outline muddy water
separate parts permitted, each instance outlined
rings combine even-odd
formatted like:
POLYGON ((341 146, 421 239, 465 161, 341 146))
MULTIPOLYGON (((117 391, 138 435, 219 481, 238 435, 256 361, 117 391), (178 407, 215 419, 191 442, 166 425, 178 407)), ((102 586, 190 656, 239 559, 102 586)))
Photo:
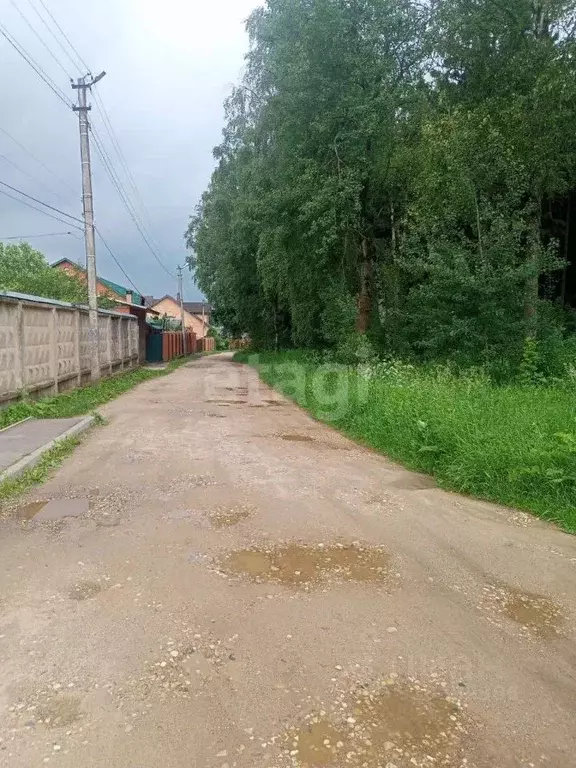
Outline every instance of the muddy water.
POLYGON ((255 510, 251 507, 240 505, 241 506, 222 507, 218 507, 209 513, 209 518, 213 528, 220 529, 228 527, 232 527, 249 518, 253 515, 255 510))
POLYGON ((281 439, 285 441, 292 442, 314 442, 313 438, 309 436, 305 435, 297 434, 284 434, 280 435, 281 439))
POLYGON ((504 616, 519 625, 522 631, 543 639, 551 638, 561 633, 564 622, 560 606, 545 596, 529 592, 525 592, 503 584, 491 585, 485 589, 486 594, 485 607, 498 616, 504 616))
POLYGON ((503 603, 504 613, 509 618, 539 635, 544 637, 556 634, 562 621, 559 608, 555 603, 542 596, 510 590, 503 603))
POLYGON ((18 518, 22 520, 53 521, 69 517, 78 517, 86 514, 89 510, 89 499, 56 499, 49 501, 39 501, 28 504, 18 508, 15 513, 18 518))
POLYGON ((22 520, 30 520, 34 518, 44 507, 48 503, 45 501, 36 501, 38 502, 33 502, 18 508, 15 513, 18 518, 22 520))
POLYGON ((430 766, 438 764, 446 766, 462 766, 463 744, 468 734, 467 726, 459 706, 446 698, 427 691, 425 687, 388 682, 371 692, 363 690, 350 693, 333 707, 336 712, 331 717, 310 715, 307 723, 302 728, 289 730, 282 739, 283 752, 295 765, 310 766, 323 765, 338 768, 345 766, 372 768, 388 766, 430 766))
POLYGON ((82 601, 90 599, 94 597, 103 591, 103 586, 99 582, 87 581, 83 581, 74 586, 69 593, 69 598, 73 600, 82 601))
POLYGON ((278 583, 294 587, 310 585, 323 581, 334 579, 359 582, 387 582, 390 578, 391 557, 380 548, 363 548, 355 545, 305 546, 297 544, 291 544, 284 547, 272 549, 252 549, 233 552, 222 561, 221 566, 222 570, 232 575, 244 575, 256 581, 278 583))

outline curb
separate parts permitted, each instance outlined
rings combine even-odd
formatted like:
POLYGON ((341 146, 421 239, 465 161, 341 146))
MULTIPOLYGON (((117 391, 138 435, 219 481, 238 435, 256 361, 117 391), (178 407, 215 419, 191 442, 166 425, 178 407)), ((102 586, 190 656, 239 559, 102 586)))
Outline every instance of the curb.
POLYGON ((68 438, 81 434, 90 428, 93 424, 95 420, 95 416, 87 416, 65 432, 19 460, 0 474, 0 484, 7 480, 15 478, 22 474, 29 469, 36 465, 44 454, 53 448, 60 442, 68 438))

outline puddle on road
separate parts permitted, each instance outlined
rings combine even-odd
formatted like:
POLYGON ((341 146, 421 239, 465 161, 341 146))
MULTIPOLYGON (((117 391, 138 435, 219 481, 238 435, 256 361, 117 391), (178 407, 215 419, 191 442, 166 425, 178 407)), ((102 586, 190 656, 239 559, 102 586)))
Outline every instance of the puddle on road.
POLYGON ((16 511, 16 515, 19 519, 24 520, 31 520, 44 508, 47 503, 46 501, 40 501, 36 502, 33 502, 23 506, 19 507, 16 511))
POLYGON ((314 442, 314 440, 311 436, 296 434, 284 434, 279 436, 283 441, 295 442, 314 442))
POLYGON ((561 633, 561 627, 563 620, 560 607, 550 599, 538 594, 523 591, 503 585, 497 586, 485 587, 487 607, 498 614, 503 615, 520 625, 522 630, 543 638, 549 638, 561 633))
POLYGON ((90 599, 102 592, 104 588, 103 585, 98 582, 90 581, 83 581, 75 585, 69 592, 69 599, 78 601, 82 601, 90 599))
POLYGON ((402 490, 411 491, 415 491, 433 489, 438 487, 434 480, 429 476, 407 473, 399 477, 389 484, 389 487, 402 490))
POLYGON ((332 709, 341 711, 344 722, 339 722, 336 714, 330 719, 326 716, 311 715, 303 728, 289 730, 282 739, 283 751, 293 765, 311 766, 361 766, 365 768, 382 768, 386 766, 460 766, 466 763, 463 747, 463 742, 467 732, 462 711, 452 700, 431 693, 421 684, 408 685, 389 681, 373 692, 362 689, 342 696, 332 709))
POLYGON ((209 512, 209 518, 211 523, 214 528, 219 529, 235 526, 236 525, 252 516, 255 510, 251 507, 243 505, 238 506, 222 507, 217 507, 209 512))
POLYGON ((87 514, 89 510, 89 500, 85 498, 83 499, 57 499, 49 501, 41 501, 30 503, 17 509, 15 514, 20 520, 54 521, 69 517, 78 517, 87 514))
POLYGON ((221 563, 222 571, 232 575, 243 575, 259 582, 277 583, 293 587, 304 587, 333 579, 347 581, 377 583, 390 581, 391 557, 380 548, 364 548, 354 545, 306 546, 292 543, 284 547, 275 549, 251 549, 234 552, 227 556, 221 563))
POLYGON ((44 704, 37 707, 35 713, 39 721, 49 728, 60 728, 70 726, 81 718, 80 702, 77 697, 64 694, 60 694, 55 697, 44 704))

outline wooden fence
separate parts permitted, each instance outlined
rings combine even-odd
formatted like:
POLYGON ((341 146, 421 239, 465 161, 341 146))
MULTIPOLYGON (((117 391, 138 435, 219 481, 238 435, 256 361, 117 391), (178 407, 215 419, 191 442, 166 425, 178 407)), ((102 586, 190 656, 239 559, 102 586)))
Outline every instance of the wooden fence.
POLYGON ((162 334, 163 346, 163 361, 168 362, 185 354, 191 354, 197 351, 196 335, 192 332, 186 332, 186 352, 184 349, 184 340, 182 332, 168 332, 164 331, 162 334))
MULTIPOLYGON (((26 394, 38 397, 54 394, 89 383, 91 377, 90 372, 89 326, 87 309, 73 305, 42 298, 17 294, 0 294, 0 403, 8 404, 26 394)), ((105 376, 139 366, 139 338, 138 321, 134 316, 99 310, 99 350, 102 375, 105 376)))

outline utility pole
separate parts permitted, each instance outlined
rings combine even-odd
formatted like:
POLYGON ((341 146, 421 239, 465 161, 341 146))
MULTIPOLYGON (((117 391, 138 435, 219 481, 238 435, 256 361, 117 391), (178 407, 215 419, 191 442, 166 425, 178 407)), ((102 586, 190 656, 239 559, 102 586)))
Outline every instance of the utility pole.
POLYGON ((178 275, 178 293, 181 315, 182 332, 183 342, 183 351, 184 355, 188 355, 187 346, 187 339, 185 323, 185 312, 183 300, 183 274, 182 276, 183 269, 182 265, 177 267, 178 275))
POLYGON ((87 103, 87 90, 105 76, 104 71, 94 79, 90 74, 77 79, 77 84, 72 83, 72 88, 78 91, 78 105, 72 108, 79 114, 80 143, 82 178, 82 191, 85 237, 86 262, 89 314, 89 341, 91 366, 91 381, 98 381, 101 376, 99 353, 98 313, 97 298, 97 282, 94 217, 90 150, 88 112, 91 108, 87 103))

